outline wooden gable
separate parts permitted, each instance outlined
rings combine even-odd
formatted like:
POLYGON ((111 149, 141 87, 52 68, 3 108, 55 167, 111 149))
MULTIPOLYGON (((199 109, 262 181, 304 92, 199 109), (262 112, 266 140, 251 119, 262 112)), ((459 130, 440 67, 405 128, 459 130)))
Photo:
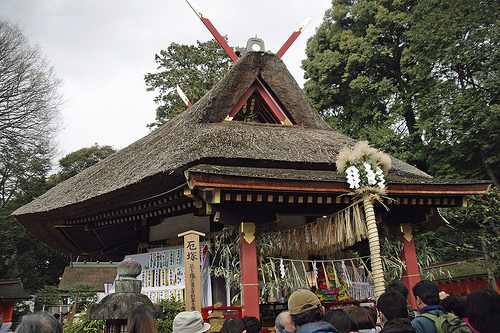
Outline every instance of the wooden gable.
POLYGON ((226 119, 230 121, 233 120, 246 122, 269 123, 275 124, 292 125, 295 123, 281 103, 272 92, 258 76, 255 81, 239 100, 233 108, 226 119))

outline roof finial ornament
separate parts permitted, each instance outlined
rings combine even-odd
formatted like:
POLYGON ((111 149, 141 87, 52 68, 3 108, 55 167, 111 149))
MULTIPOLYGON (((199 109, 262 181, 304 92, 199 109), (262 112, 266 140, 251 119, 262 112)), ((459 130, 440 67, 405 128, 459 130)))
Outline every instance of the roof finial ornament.
POLYGON ((186 0, 188 3, 205 25, 225 51, 234 63, 238 58, 238 57, 233 50, 227 43, 226 41, 213 25, 208 18, 204 17, 204 16, 199 7, 194 1, 190 0, 186 0))
MULTIPOLYGON (((199 6, 192 0, 186 0, 190 6, 197 15, 216 39, 233 62, 234 62, 240 57, 250 51, 265 51, 263 40, 256 36, 248 40, 246 48, 237 48, 236 51, 232 49, 206 16, 202 12, 199 6)), ((296 30, 292 34, 276 54, 281 58, 288 49, 298 37, 313 18, 313 16, 305 18, 296 30)))

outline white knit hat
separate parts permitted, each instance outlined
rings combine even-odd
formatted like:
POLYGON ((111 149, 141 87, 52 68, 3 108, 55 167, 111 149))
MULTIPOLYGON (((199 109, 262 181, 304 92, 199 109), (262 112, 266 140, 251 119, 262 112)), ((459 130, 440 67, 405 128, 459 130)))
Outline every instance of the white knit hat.
POLYGON ((201 313, 198 311, 185 311, 177 314, 173 321, 173 333, 201 333, 206 332, 210 328, 210 324, 204 322, 201 313))

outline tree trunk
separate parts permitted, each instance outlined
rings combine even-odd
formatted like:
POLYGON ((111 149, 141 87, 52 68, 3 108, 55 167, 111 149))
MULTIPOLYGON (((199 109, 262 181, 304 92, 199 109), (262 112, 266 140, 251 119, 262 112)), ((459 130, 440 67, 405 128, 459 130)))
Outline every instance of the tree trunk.
POLYGON ((374 284, 376 297, 378 298, 385 290, 384 274, 383 270, 382 261, 380 255, 380 245, 378 231, 376 223, 373 204, 369 196, 365 196, 364 201, 364 207, 366 219, 370 252, 371 255, 372 273, 374 284))
POLYGON ((485 228, 481 228, 481 243, 484 256, 484 260, 486 261, 487 282, 490 288, 498 292, 498 291, 496 283, 495 276, 492 269, 491 268, 491 264, 492 260, 489 254, 488 248, 485 239, 485 228))
POLYGON ((493 182, 495 186, 499 187, 500 185, 500 184, 493 170, 486 160, 486 157, 482 149, 479 150, 483 166, 485 167, 485 169, 493 182))

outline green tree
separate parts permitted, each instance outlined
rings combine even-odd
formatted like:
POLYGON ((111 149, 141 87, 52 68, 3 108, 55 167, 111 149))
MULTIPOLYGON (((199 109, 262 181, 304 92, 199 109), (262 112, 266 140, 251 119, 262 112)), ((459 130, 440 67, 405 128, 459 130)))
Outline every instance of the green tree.
POLYGON ((324 21, 307 44, 307 59, 302 62, 307 80, 304 87, 306 93, 320 112, 334 128, 357 139, 366 139, 375 146, 424 170, 441 177, 462 177, 489 178, 496 182, 500 148, 498 102, 498 39, 499 5, 497 1, 481 1, 477 2, 442 0, 362 1, 334 0, 332 9, 328 11, 324 21))
POLYGON ((425 122, 419 121, 420 130, 430 148, 430 172, 436 176, 490 179, 498 186, 499 163, 500 143, 500 88, 499 58, 500 44, 500 5, 499 1, 433 0, 421 0, 413 12, 410 24, 411 28, 406 34, 410 47, 404 65, 413 76, 417 78, 422 68, 431 69, 431 75, 435 83, 430 90, 418 97, 421 101, 419 105, 419 117, 425 122))
POLYGON ((468 257, 483 256, 485 260, 474 263, 486 271, 490 288, 497 290, 494 276, 500 276, 500 189, 494 186, 487 194, 470 196, 468 202, 468 207, 446 211, 446 218, 455 225, 464 226, 460 229, 467 229, 462 238, 456 238, 446 243, 456 246, 456 251, 461 251, 467 252, 468 257), (463 239, 460 245, 456 245, 458 239, 463 239), (469 236, 474 234, 474 238, 469 236))
POLYGON ((314 36, 309 39, 306 50, 307 58, 303 62, 306 80, 304 90, 319 112, 335 129, 356 139, 368 140, 371 144, 393 155, 408 160, 420 156, 413 154, 421 144, 417 135, 416 116, 412 99, 419 88, 407 75, 402 67, 403 56, 409 46, 405 34, 409 28, 410 11, 417 5, 417 0, 387 1, 368 1, 334 0, 333 7, 326 12, 324 20, 314 36))
POLYGON ((57 173, 50 176, 48 182, 49 186, 54 186, 58 183, 70 178, 78 173, 102 160, 116 152, 116 151, 113 147, 108 145, 100 146, 96 143, 92 146, 87 148, 82 148, 74 152, 68 154, 59 160, 60 171, 57 173))
POLYGON ((70 300, 72 303, 77 302, 77 308, 79 312, 87 308, 88 305, 97 302, 97 292, 95 288, 92 284, 83 282, 79 282, 72 285, 68 293, 70 297, 70 300))
POLYGON ((110 146, 100 146, 96 144, 88 148, 83 148, 67 155, 60 160, 61 172, 51 175, 47 181, 45 177, 49 170, 43 163, 30 170, 38 170, 29 177, 28 170, 22 169, 14 163, 14 159, 6 161, 6 164, 13 164, 12 169, 19 168, 18 172, 22 175, 24 180, 17 185, 16 195, 0 209, 0 234, 5 241, 0 244, 0 278, 7 278, 21 277, 24 287, 29 291, 33 292, 40 289, 45 285, 57 285, 65 267, 70 263, 69 255, 56 252, 39 241, 24 229, 10 214, 17 208, 27 203, 36 197, 42 194, 49 188, 94 164, 116 151, 110 146))
POLYGON ((155 55, 155 60, 158 65, 159 72, 145 74, 145 82, 147 87, 147 91, 158 91, 158 95, 153 100, 159 105, 156 111, 156 122, 147 126, 153 128, 159 126, 186 109, 186 106, 176 91, 176 86, 179 85, 189 99, 193 104, 214 86, 222 77, 227 71, 231 62, 228 56, 215 39, 205 42, 197 42, 197 45, 185 45, 173 43, 165 50, 160 51, 160 53, 155 55))
MULTIPOLYGON (((333 7, 327 11, 324 21, 307 45, 307 59, 302 62, 307 80, 304 90, 323 117, 337 130, 352 137, 370 141, 373 145, 422 169, 437 177, 490 179, 498 186, 498 174, 500 170, 500 124, 499 87, 500 3, 496 1, 436 0, 332 0, 333 7)), ((458 260, 481 254, 492 259, 485 261, 491 265, 497 259, 495 249, 490 246, 498 241, 497 234, 484 226, 485 217, 491 215, 493 203, 476 204, 473 197, 471 210, 458 210, 463 218, 449 218, 451 224, 417 238, 418 253, 433 247, 442 250, 425 256, 434 260, 420 260, 421 267, 431 264, 436 260, 458 260)), ((490 267, 490 274, 498 274, 496 267, 490 267)))
MULTIPOLYGON (((499 71, 499 3, 494 1, 471 2, 462 0, 454 1, 444 0, 438 1, 422 0, 412 13, 411 28, 406 34, 410 46, 407 54, 405 66, 416 78, 423 69, 431 69, 433 84, 427 92, 416 98, 422 100, 419 107, 420 117, 427 120, 421 126, 420 132, 425 138, 430 173, 438 177, 491 179, 498 186, 500 142, 499 71)), ((495 287, 491 281, 495 275, 500 276, 498 269, 498 250, 491 246, 498 242, 498 229, 495 233, 494 225, 487 226, 486 220, 499 221, 494 207, 498 210, 498 189, 493 189, 488 195, 471 197, 467 208, 442 210, 450 224, 421 236, 418 243, 420 249, 432 247, 439 248, 444 261, 457 261, 484 255, 485 260, 476 263, 486 269, 491 287, 495 287)))
POLYGON ((46 310, 49 306, 53 306, 57 305, 62 304, 61 294, 56 286, 45 286, 35 294, 35 308, 39 311, 44 309, 46 310))
POLYGON ((32 293, 40 289, 45 285, 57 285, 62 274, 69 261, 69 255, 56 252, 35 238, 10 215, 15 209, 28 202, 34 197, 41 195, 46 191, 46 185, 43 176, 39 178, 34 178, 21 184, 16 199, 12 199, 0 209, 0 236, 3 240, 0 244, 0 278, 21 278, 25 290, 32 293))
POLYGON ((82 311, 74 318, 73 322, 66 322, 63 326, 63 333, 78 333, 82 332, 93 333, 100 333, 105 332, 105 327, 106 325, 105 320, 91 320, 87 319, 87 311, 82 311))
POLYGON ((171 298, 169 299, 162 299, 158 302, 163 306, 163 314, 162 318, 156 320, 157 324, 158 332, 161 333, 172 333, 172 329, 173 321, 176 315, 180 312, 185 311, 185 306, 184 302, 180 301, 171 298))

